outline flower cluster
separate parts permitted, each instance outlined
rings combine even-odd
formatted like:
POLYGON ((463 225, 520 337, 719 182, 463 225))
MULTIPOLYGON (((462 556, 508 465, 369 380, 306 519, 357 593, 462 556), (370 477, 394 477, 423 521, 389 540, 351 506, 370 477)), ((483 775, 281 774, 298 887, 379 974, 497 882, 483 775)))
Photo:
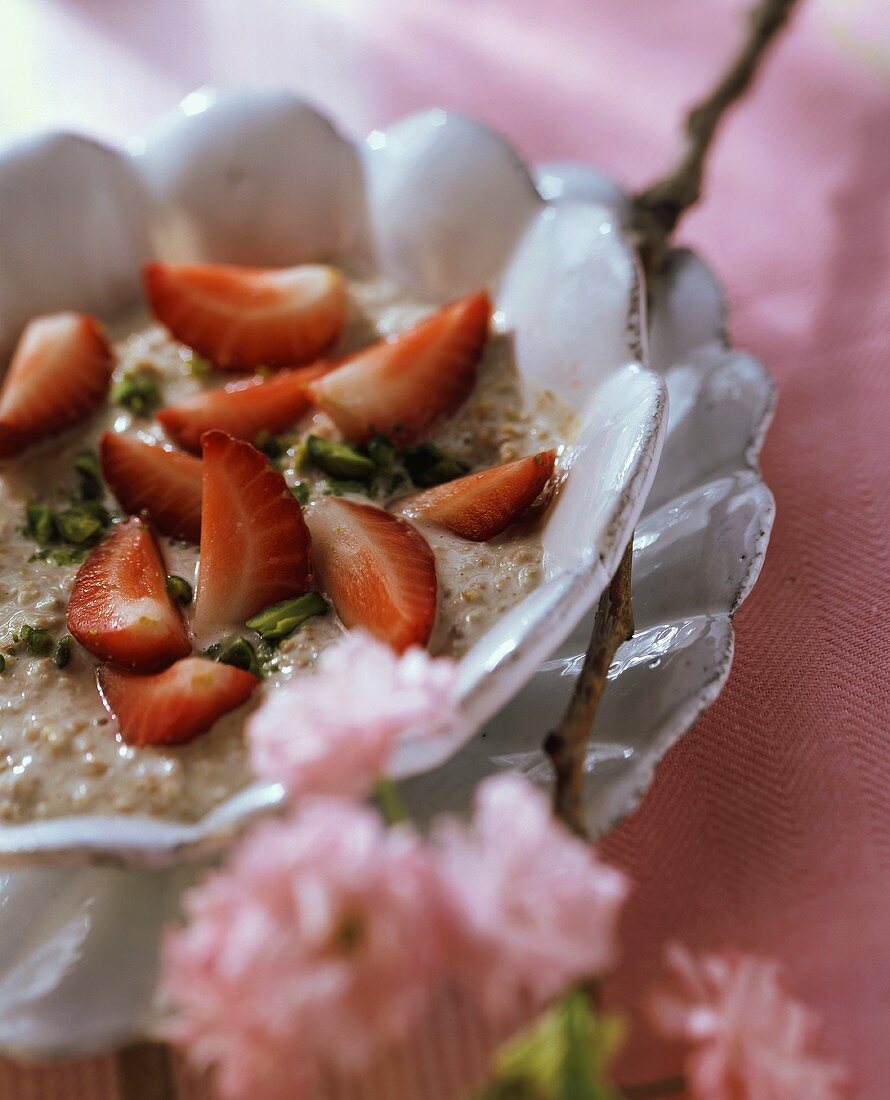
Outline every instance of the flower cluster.
POLYGON ((677 943, 667 949, 668 982, 652 991, 648 1007, 655 1026, 668 1038, 684 1041, 692 1049, 686 1060, 686 1079, 692 1096, 709 1100, 838 1100, 844 1076, 839 1067, 815 1058, 808 1051, 814 1030, 814 1018, 801 1004, 787 997, 781 989, 778 966, 773 961, 735 953, 708 954, 697 957, 677 943))
POLYGON ((398 1038, 424 1004, 430 982, 441 966, 446 930, 433 871, 419 841, 401 830, 387 830, 376 812, 341 800, 313 798, 298 816, 260 826, 242 844, 226 870, 212 876, 186 896, 186 926, 170 931, 164 946, 164 990, 183 1011, 173 1025, 172 1037, 184 1043, 198 1064, 216 1066, 220 1090, 227 1096, 300 1097, 325 1066, 357 1067, 372 1054, 373 1043, 398 1038))
POLYGON ((431 738, 450 732, 460 722, 454 704, 456 665, 447 659, 431 660, 426 652, 415 646, 401 657, 362 630, 355 630, 321 655, 315 673, 296 677, 274 689, 247 727, 253 769, 258 776, 284 785, 295 800, 306 794, 326 794, 357 798, 366 797, 375 779, 383 773, 396 746, 413 734, 431 738))
MULTIPOLYGON (((260 825, 236 848, 228 864, 186 895, 184 926, 167 931, 162 958, 162 988, 173 1009, 169 1033, 199 1065, 213 1067, 223 1097, 294 1100, 316 1095, 321 1081, 362 1070, 380 1050, 403 1039, 444 988, 455 990, 484 1017, 495 1021, 518 1004, 544 1006, 573 988, 577 991, 518 1048, 511 1079, 576 1081, 574 1095, 618 1095, 608 1086, 581 1086, 580 1072, 598 1073, 611 1031, 594 1019, 578 984, 608 971, 616 960, 616 924, 629 888, 625 876, 599 861, 593 848, 554 820, 546 796, 518 774, 489 777, 477 788, 471 820, 441 819, 424 840, 406 824, 390 825, 364 801, 406 739, 444 736, 458 728, 455 666, 415 649, 400 657, 359 631, 324 654, 316 671, 274 691, 249 724, 252 760, 258 775, 285 784, 291 805, 284 817, 260 825), (598 1056, 582 1046, 600 1044, 598 1056)), ((653 992, 649 1009, 659 1031, 690 1046, 684 1072, 690 1095, 700 1100, 837 1100, 842 1075, 807 1052, 812 1020, 802 1006, 782 995, 774 964, 748 956, 694 956, 675 946, 667 955, 671 982, 653 992)))
POLYGON ((503 774, 480 784, 471 822, 443 821, 426 842, 405 826, 387 827, 378 813, 354 800, 367 794, 400 740, 422 728, 437 736, 456 724, 453 665, 415 650, 400 658, 367 637, 353 634, 323 657, 316 672, 278 690, 252 720, 249 735, 257 772, 284 782, 295 803, 287 817, 258 826, 225 867, 187 895, 185 927, 169 931, 163 953, 163 989, 178 1011, 170 1031, 199 1064, 214 1066, 223 1095, 294 1098, 308 1094, 326 1072, 361 1069, 380 1048, 401 1038, 444 986, 457 986, 491 1015, 514 1006, 518 996, 541 1005, 579 979, 599 972, 615 955, 615 923, 628 888, 622 875, 598 861, 591 847, 553 820, 546 796, 521 777, 503 774))

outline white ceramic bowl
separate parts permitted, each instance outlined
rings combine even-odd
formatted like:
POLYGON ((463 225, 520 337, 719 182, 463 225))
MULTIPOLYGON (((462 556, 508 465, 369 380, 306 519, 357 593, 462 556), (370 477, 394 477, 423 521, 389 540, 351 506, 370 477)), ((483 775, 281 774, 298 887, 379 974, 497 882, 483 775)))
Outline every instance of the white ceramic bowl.
MULTIPOLYGON (((545 203, 518 157, 503 141, 475 122, 435 110, 411 117, 359 144, 349 143, 315 110, 288 95, 260 93, 219 98, 204 93, 187 98, 181 109, 128 155, 69 135, 51 136, 9 153, 0 161, 0 203, 6 212, 0 274, 0 344, 8 345, 31 315, 64 307, 113 315, 138 298, 140 262, 148 255, 274 265, 355 255, 423 301, 441 302, 485 285, 494 293, 497 324, 512 334, 518 366, 530 387, 549 387, 575 407, 581 426, 557 500, 545 520, 545 582, 474 645, 459 664, 464 731, 446 740, 409 742, 393 767, 397 778, 426 772, 445 761, 528 680, 598 598, 634 529, 656 468, 665 426, 665 384, 642 360, 639 283, 635 261, 614 208, 589 201, 545 203)), ((82 816, 0 827, 0 861, 84 860, 156 866, 215 851, 251 818, 275 805, 281 790, 257 784, 226 801, 195 825, 131 816, 82 816)))
MULTIPOLYGON (((728 674, 732 651, 732 615, 758 576, 773 516, 772 498, 758 475, 757 456, 774 401, 770 381, 758 362, 726 346, 722 295, 704 265, 690 252, 677 251, 651 291, 648 368, 641 363, 638 277, 620 227, 627 204, 617 184, 587 167, 560 163, 536 172, 537 197, 527 172, 509 147, 476 124, 436 112, 408 120, 353 147, 313 111, 289 96, 259 93, 218 102, 201 92, 127 156, 69 136, 46 137, 0 157, 0 207, 5 215, 0 252, 0 343, 9 343, 30 314, 62 305, 113 313, 137 296, 136 263, 153 249, 165 254, 276 263, 338 251, 360 253, 432 298, 446 297, 488 279, 496 284, 498 304, 518 328, 521 365, 566 390, 574 379, 566 364, 582 369, 577 403, 592 400, 584 419, 612 461, 582 459, 547 540, 556 562, 550 581, 463 665, 467 709, 484 727, 437 765, 402 784, 418 817, 464 804, 476 779, 502 767, 517 767, 545 780, 541 740, 568 697, 586 645, 592 606, 634 528, 635 638, 619 650, 591 741, 585 789, 589 825, 600 833, 634 808, 661 757, 716 696, 728 674), (663 389, 670 393, 670 413, 665 424, 663 389)), ((151 1030, 158 934, 199 865, 154 869, 28 867, 0 872, 0 1050, 34 1057, 101 1049, 151 1030)), ((247 791, 194 828, 143 820, 80 818, 1 831, 0 858, 162 863, 216 848, 251 815, 266 811, 279 797, 275 788, 247 791)))

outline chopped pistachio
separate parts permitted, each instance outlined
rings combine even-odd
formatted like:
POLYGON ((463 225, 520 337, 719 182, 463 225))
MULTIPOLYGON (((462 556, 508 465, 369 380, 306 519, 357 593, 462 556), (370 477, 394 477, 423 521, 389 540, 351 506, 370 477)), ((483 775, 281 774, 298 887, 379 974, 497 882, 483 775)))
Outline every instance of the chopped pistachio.
POLYGON ((217 660, 222 650, 222 643, 216 642, 208 646, 203 652, 204 656, 217 660))
POLYGON ((86 544, 92 540, 103 530, 105 523, 87 504, 92 502, 86 502, 61 511, 55 518, 59 533, 64 541, 80 545, 86 544))
POLYGON ((367 486, 361 482, 335 479, 329 479, 328 487, 323 490, 323 495, 333 495, 340 496, 347 493, 362 494, 367 494, 368 490, 367 486))
POLYGON ((109 512, 102 503, 96 500, 83 500, 78 506, 83 512, 95 518, 105 527, 110 523, 111 517, 109 512))
POLYGON ((310 592, 303 596, 279 602, 265 609, 247 621, 246 626, 258 632, 265 641, 278 641, 290 635, 310 618, 328 612, 328 604, 318 592, 310 592))
POLYGON ((47 505, 31 504, 26 507, 26 529, 28 534, 35 539, 41 547, 53 541, 57 534, 55 517, 51 508, 47 505))
POLYGON ((66 634, 58 641, 53 658, 54 663, 58 669, 64 668, 68 665, 71 655, 71 646, 72 638, 70 634, 66 634))
POLYGON ((168 593, 174 601, 184 606, 192 603, 193 591, 191 584, 183 577, 176 575, 168 575, 166 579, 166 588, 168 593))
POLYGON ((134 370, 123 375, 119 381, 112 387, 110 399, 113 403, 126 407, 137 416, 144 416, 161 401, 161 392, 157 382, 147 370, 134 370))
POLYGON ((259 677, 261 673, 254 648, 246 638, 238 637, 228 642, 221 647, 215 659, 223 663, 251 672, 259 677))
POLYGON ((405 467, 414 484, 420 487, 429 487, 447 482, 464 475, 469 471, 469 465, 430 443, 423 443, 419 445, 404 448, 402 456, 405 467))
POLYGON ((310 497, 310 488, 308 484, 301 481, 291 487, 291 493, 301 505, 305 505, 309 503, 310 497))
POLYGON ((378 468, 373 460, 348 444, 340 443, 310 435, 307 440, 308 455, 311 462, 333 478, 350 480, 364 483, 371 482, 378 473, 378 468))
POLYGON ((369 456, 379 471, 384 474, 391 473, 395 467, 397 452, 395 444, 385 436, 376 435, 367 443, 366 448, 369 456))
POLYGON ((94 500, 102 495, 102 475, 98 456, 94 451, 84 450, 75 455, 74 466, 81 480, 81 495, 84 500, 94 500))
POLYGON ((213 365, 211 361, 193 352, 190 357, 184 361, 183 365, 186 373, 194 377, 205 377, 211 372, 213 365))
POLYGON ((306 463, 308 459, 308 442, 306 438, 301 438, 294 444, 293 469, 294 473, 299 473, 306 463))
POLYGON ((86 552, 84 548, 54 548, 43 551, 33 556, 32 560, 37 560, 39 559, 58 566, 69 566, 80 563, 84 560, 86 552))
POLYGON ((274 435, 266 430, 262 430, 253 438, 253 445, 271 460, 274 461, 281 457, 286 452, 287 447, 284 441, 279 437, 274 435))
POLYGON ((24 624, 18 634, 18 639, 26 645, 29 653, 35 656, 42 656, 47 654, 52 647, 52 637, 46 629, 24 624))

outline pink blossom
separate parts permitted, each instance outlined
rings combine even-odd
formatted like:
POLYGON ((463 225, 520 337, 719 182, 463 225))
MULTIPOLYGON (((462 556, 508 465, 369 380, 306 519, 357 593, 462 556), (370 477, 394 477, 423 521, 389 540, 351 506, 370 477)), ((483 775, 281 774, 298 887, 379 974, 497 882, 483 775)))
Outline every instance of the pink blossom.
POLYGON ((814 1018, 804 1006, 786 996, 780 986, 778 964, 755 956, 727 953, 694 956, 678 943, 670 946, 665 955, 671 981, 650 995, 649 1010, 655 1024, 666 1037, 686 1041, 693 1046, 685 1067, 692 1096, 706 1100, 835 1100, 841 1093, 843 1074, 837 1066, 814 1058, 807 1050, 814 1028, 814 1018))
POLYGON ((215 1065, 222 1094, 229 1097, 257 1096, 267 1100, 298 1100, 325 1069, 361 1069, 378 1047, 401 1037, 427 1005, 442 968, 446 949, 444 907, 431 861, 417 838, 403 828, 387 829, 372 810, 327 798, 312 798, 292 817, 258 826, 237 850, 226 869, 211 876, 185 896, 186 926, 169 931, 163 944, 162 989, 178 1013, 171 1027, 171 1038, 184 1044, 197 1065, 215 1065))
POLYGON ((272 691, 247 725, 252 765, 258 776, 283 784, 294 797, 313 793, 363 797, 369 792, 375 779, 381 775, 398 741, 411 734, 433 736, 446 732, 457 724, 455 698, 456 664, 448 659, 432 659, 417 646, 400 656, 364 631, 356 629, 322 654, 315 671, 297 676, 272 691))
POLYGON ((487 1010, 495 1014, 514 1006, 518 998, 530 998, 537 1003, 546 1002, 583 977, 595 975, 613 964, 616 954, 616 923, 629 886, 623 874, 599 861, 592 847, 573 835, 553 818, 546 796, 520 775, 507 774, 485 780, 477 789, 473 821, 470 828, 448 821, 437 832, 440 871, 465 942, 457 953, 465 964, 464 973, 487 1010))

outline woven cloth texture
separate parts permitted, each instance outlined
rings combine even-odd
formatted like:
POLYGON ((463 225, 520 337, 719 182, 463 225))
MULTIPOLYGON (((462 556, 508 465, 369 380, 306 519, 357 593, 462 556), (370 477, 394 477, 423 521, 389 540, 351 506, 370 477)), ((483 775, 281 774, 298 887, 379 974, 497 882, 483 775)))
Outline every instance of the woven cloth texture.
MULTIPOLYGON (((697 948, 736 945, 781 959, 791 988, 823 1016, 822 1050, 850 1066, 855 1098, 881 1100, 890 1094, 890 734, 888 618, 890 575, 888 302, 890 298, 890 27, 881 0, 812 0, 770 58, 756 90, 730 119, 715 151, 703 205, 683 224, 680 241, 701 250, 728 289, 733 342, 763 358, 779 385, 778 411, 763 453, 764 474, 777 499, 778 517, 762 578, 738 615, 736 661, 726 690, 701 722, 670 752, 641 808, 604 843, 605 855, 628 870, 637 886, 624 923, 624 964, 606 989, 609 1004, 629 1014, 656 973, 664 943, 675 936, 697 948)), ((272 84, 302 90, 358 134, 429 104, 449 106, 479 116, 509 136, 529 160, 572 157, 599 164, 633 187, 647 182, 669 163, 684 105, 708 87, 742 32, 742 3, 689 0, 481 0, 341 0, 330 2, 158 0, 138 6, 104 0, 8 1, 6 53, 0 45, 1 140, 44 126, 66 124, 118 139, 142 127, 196 85, 272 84)), ((470 1022, 453 1017, 416 1047, 413 1067, 390 1070, 374 1087, 380 1096, 441 1095, 478 1070, 483 1040, 470 1022)), ((1 1100, 119 1100, 114 1060, 106 1057, 37 1069, 0 1063, 1 1100)), ((636 1079, 677 1068, 677 1055, 636 1027, 621 1072, 636 1079)), ((183 1100, 209 1096, 206 1086, 179 1078, 183 1100)))

